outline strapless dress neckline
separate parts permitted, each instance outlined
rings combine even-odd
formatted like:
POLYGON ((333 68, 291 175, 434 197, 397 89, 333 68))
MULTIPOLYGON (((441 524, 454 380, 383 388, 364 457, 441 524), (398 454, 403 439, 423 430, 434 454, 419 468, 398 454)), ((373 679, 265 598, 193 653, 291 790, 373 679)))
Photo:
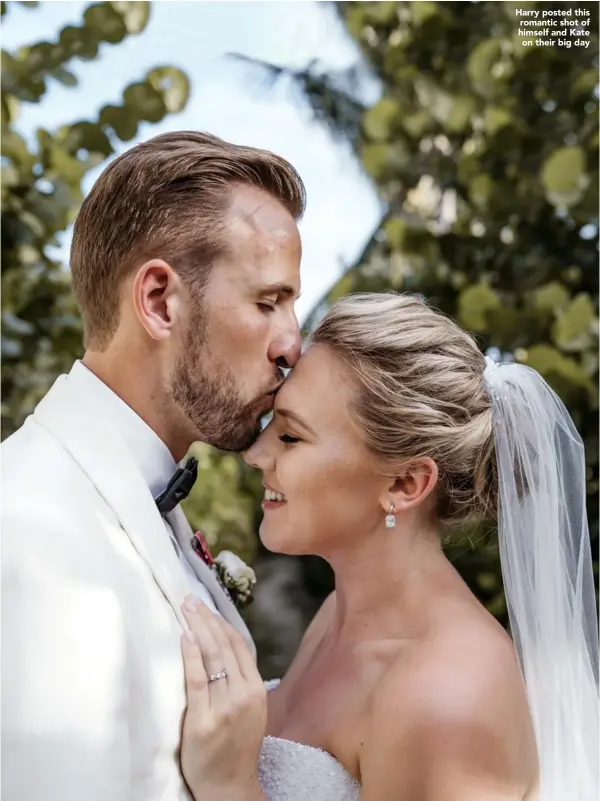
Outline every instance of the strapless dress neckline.
MULTIPOLYGON (((265 736, 263 743, 259 763, 259 776, 264 793, 268 801, 360 801, 360 785, 333 755, 321 748, 274 736, 265 736)), ((273 690, 278 685, 279 680, 266 682, 267 690, 273 690)))

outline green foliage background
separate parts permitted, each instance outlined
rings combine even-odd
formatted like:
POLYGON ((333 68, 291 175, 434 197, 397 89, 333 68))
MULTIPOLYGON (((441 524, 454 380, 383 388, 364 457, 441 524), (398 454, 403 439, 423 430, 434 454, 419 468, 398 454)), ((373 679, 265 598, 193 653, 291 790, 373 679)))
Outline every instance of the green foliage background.
MULTIPOLYGON (((290 80, 321 122, 348 143, 385 202, 385 214, 360 258, 313 310, 305 329, 313 328, 331 302, 349 292, 393 289, 421 293, 479 337, 482 349, 495 346, 539 370, 566 402, 587 446, 589 516, 596 560, 598 535, 598 7, 596 3, 351 2, 334 4, 335 12, 362 52, 364 69, 381 84, 381 98, 371 107, 361 102, 356 69, 337 74, 322 72, 316 64, 298 73, 275 65, 258 65, 273 78, 290 80), (516 8, 589 9, 589 47, 526 47, 517 33, 516 8)), ((17 132, 20 105, 41 102, 52 80, 74 87, 78 80, 69 67, 78 59, 95 60, 103 43, 115 44, 144 31, 153 4, 144 2, 102 2, 88 6, 80 25, 65 27, 54 41, 35 43, 14 53, 2 52, 2 437, 14 432, 52 383, 81 353, 81 326, 69 292, 69 271, 51 255, 57 234, 70 226, 80 204, 82 176, 113 154, 116 143, 133 140, 141 122, 156 122, 184 107, 190 87, 186 75, 174 67, 158 65, 141 80, 124 88, 121 104, 102 107, 94 119, 77 121, 53 131, 39 129, 32 144, 17 132)), ((201 527, 216 550, 228 547, 251 559, 256 556, 261 482, 237 457, 198 444, 193 449, 200 462, 200 479, 185 508, 194 526, 201 527)), ((448 540, 448 553, 482 601, 504 622, 505 612, 494 531, 484 525, 448 540)), ((301 560, 303 614, 307 617, 332 587, 331 572, 318 559, 301 560)), ((281 643, 282 668, 296 644, 281 643)), ((13 3, 1 3, 4 15, 13 3)), ((37 3, 26 3, 33 15, 37 3)))
MULTIPOLYGON (((15 430, 47 390, 56 376, 69 368, 74 358, 81 355, 81 324, 70 294, 69 271, 51 255, 59 234, 73 222, 82 199, 81 182, 86 173, 114 154, 116 142, 128 142, 136 136, 141 122, 159 123, 167 114, 180 111, 188 99, 189 83, 186 74, 171 66, 156 66, 145 78, 124 88, 121 104, 101 107, 95 120, 82 119, 53 131, 38 128, 34 143, 26 141, 17 129, 19 110, 23 104, 44 102, 44 94, 53 80, 75 87, 79 81, 69 67, 78 60, 94 61, 102 44, 116 45, 146 28, 152 6, 146 2, 103 2, 88 6, 79 25, 64 27, 54 41, 38 42, 12 53, 2 50, 2 225, 1 232, 2 284, 2 434, 4 438, 15 430)), ((34 15, 38 2, 21 3, 34 15)), ((9 11, 12 3, 1 3, 2 18, 9 11)))
MULTIPOLYGON (((381 84, 381 98, 368 108, 357 99, 355 70, 334 75, 320 71, 318 65, 296 72, 271 64, 257 64, 273 78, 290 80, 321 122, 327 124, 334 135, 348 142, 385 203, 385 215, 359 259, 317 305, 305 326, 310 332, 332 302, 349 292, 394 290, 420 293, 478 337, 482 350, 495 347, 538 370, 565 401, 586 444, 588 509, 597 577, 598 531, 598 7, 596 3, 335 2, 336 13, 359 46, 368 70, 381 84), (588 10, 589 48, 525 45, 518 33, 517 8, 545 10, 588 10)), ((447 553, 477 595, 502 622, 507 623, 495 530, 489 523, 447 537, 447 553)))

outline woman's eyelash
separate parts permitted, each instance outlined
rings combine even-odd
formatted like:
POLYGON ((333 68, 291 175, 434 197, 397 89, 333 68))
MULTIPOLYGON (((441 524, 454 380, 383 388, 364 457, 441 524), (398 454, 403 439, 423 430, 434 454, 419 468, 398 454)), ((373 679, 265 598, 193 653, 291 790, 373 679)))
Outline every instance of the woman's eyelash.
POLYGON ((285 434, 279 437, 280 441, 281 441, 285 443, 296 443, 300 441, 299 438, 295 438, 289 435, 285 434))
POLYGON ((275 306, 265 303, 258 302, 260 303, 257 303, 258 308, 265 313, 273 312, 275 310, 275 306))

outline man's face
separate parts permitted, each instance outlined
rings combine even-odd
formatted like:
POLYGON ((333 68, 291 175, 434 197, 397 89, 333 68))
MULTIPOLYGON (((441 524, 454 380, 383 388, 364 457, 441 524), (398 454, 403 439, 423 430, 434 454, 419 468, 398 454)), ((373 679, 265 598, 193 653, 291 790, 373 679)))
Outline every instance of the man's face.
POLYGON ((234 190, 226 218, 226 253, 214 266, 201 298, 194 302, 178 361, 171 377, 171 396, 194 428, 198 439, 224 450, 241 451, 249 447, 260 434, 260 418, 272 409, 275 392, 283 380, 282 367, 293 367, 300 355, 301 341, 294 305, 299 294, 300 276, 301 242, 295 222, 287 210, 277 201, 260 189, 242 186, 234 190))

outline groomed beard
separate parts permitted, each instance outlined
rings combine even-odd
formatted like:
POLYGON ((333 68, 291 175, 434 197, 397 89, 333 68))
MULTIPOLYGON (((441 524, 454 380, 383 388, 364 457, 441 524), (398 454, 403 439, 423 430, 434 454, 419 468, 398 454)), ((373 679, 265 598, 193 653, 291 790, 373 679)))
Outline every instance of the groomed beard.
MULTIPOLYGON (((191 319, 180 358, 175 366, 171 379, 170 392, 174 401, 196 430, 198 440, 226 451, 242 452, 252 446, 261 432, 261 403, 264 409, 266 388, 262 394, 249 403, 242 401, 234 376, 225 362, 219 362, 211 352, 205 340, 204 326, 199 319, 191 319)), ((204 315, 196 314, 192 317, 199 318, 204 315)))

